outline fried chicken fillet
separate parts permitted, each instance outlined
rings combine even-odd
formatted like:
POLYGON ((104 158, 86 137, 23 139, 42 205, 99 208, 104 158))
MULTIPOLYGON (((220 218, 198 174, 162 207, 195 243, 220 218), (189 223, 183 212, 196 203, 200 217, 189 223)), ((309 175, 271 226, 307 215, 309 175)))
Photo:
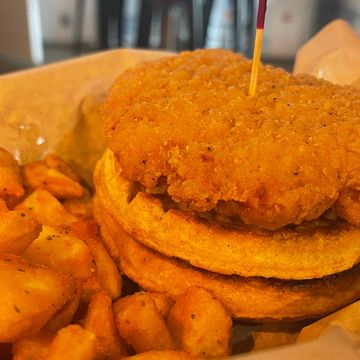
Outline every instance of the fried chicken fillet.
POLYGON ((141 183, 149 192, 164 191, 183 208, 200 212, 215 211, 232 218, 240 218, 244 223, 272 229, 315 219, 330 208, 350 223, 360 225, 360 91, 350 87, 342 87, 307 76, 293 77, 284 71, 270 66, 261 66, 256 97, 248 97, 251 62, 241 56, 225 50, 199 50, 141 65, 122 73, 112 87, 104 106, 105 132, 109 147, 115 152, 123 169, 123 177, 141 183))

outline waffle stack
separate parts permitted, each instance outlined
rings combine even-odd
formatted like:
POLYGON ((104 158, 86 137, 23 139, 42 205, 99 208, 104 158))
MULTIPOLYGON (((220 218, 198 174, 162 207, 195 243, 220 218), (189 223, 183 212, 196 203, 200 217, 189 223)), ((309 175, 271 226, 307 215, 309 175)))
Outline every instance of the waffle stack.
POLYGON ((360 294, 360 266, 355 266, 360 248, 359 240, 360 229, 341 222, 329 229, 323 223, 309 228, 304 226, 274 234, 269 231, 202 218, 175 208, 168 208, 160 196, 152 195, 139 190, 136 185, 122 177, 121 167, 112 151, 108 149, 97 165, 94 177, 96 192, 94 211, 104 239, 113 256, 118 261, 121 271, 146 290, 165 293, 174 298, 191 285, 197 285, 209 290, 227 306, 234 318, 262 321, 273 320, 295 320, 322 316, 356 300, 360 294))

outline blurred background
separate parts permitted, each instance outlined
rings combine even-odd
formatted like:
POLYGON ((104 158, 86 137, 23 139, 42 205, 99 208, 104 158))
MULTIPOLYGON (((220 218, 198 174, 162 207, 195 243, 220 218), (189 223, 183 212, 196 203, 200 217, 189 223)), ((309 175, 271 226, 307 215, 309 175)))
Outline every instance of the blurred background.
MULTIPOLYGON (((135 48, 166 49, 176 51, 200 48, 227 48, 242 52, 251 57, 258 0, 0 0, 0 74, 11 71, 52 62, 110 48, 135 48)), ((335 18, 342 18, 348 21, 359 34, 360 32, 360 0, 268 0, 268 8, 265 25, 262 60, 291 70, 296 50, 323 26, 335 18)))

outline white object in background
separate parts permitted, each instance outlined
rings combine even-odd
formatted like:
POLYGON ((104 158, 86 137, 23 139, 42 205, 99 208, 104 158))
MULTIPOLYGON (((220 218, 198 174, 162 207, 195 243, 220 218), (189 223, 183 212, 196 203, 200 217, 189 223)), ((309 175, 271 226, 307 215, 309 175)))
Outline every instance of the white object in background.
POLYGON ((1 0, 0 13, 0 56, 8 57, 11 60, 23 63, 41 64, 44 60, 41 25, 39 6, 38 0, 1 0))
POLYGON ((342 0, 341 2, 342 4, 340 17, 349 21, 351 25, 358 34, 360 34, 360 1, 358 0, 342 0))
POLYGON ((314 22, 314 17, 316 13, 316 1, 312 0, 303 0, 299 1, 289 0, 268 0, 264 34, 262 49, 262 54, 264 58, 283 59, 292 59, 298 49, 304 42, 310 38, 312 30, 311 26, 314 22))
POLYGON ((205 44, 205 48, 226 48, 233 49, 235 44, 235 33, 234 8, 233 1, 229 0, 214 0, 212 5, 206 36, 205 44))
MULTIPOLYGON (((73 45, 76 40, 74 37, 74 27, 76 20, 76 10, 77 0, 39 0, 44 44, 66 45, 70 46, 73 45)), ((87 0, 84 2, 83 17, 83 25, 81 37, 82 42, 92 46, 96 46, 98 39, 97 12, 97 1, 93 0, 87 0)))
POLYGON ((151 21, 149 40, 149 47, 152 48, 160 48, 161 44, 161 30, 163 11, 161 7, 155 7, 152 12, 151 21))
MULTIPOLYGON (((125 0, 123 4, 122 15, 121 41, 120 42, 121 46, 131 48, 136 47, 138 39, 141 6, 141 0, 125 0)), ((119 26, 119 24, 116 25, 119 26)))
POLYGON ((169 6, 167 17, 166 39, 165 48, 167 49, 174 50, 174 51, 183 49, 184 44, 188 45, 190 38, 190 34, 189 29, 190 25, 188 21, 189 15, 187 9, 184 4, 174 4, 169 6))
POLYGON ((360 87, 360 38, 353 30, 348 23, 342 20, 336 20, 330 23, 299 49, 296 56, 294 70, 294 74, 302 73, 306 73, 341 85, 350 84, 360 87))

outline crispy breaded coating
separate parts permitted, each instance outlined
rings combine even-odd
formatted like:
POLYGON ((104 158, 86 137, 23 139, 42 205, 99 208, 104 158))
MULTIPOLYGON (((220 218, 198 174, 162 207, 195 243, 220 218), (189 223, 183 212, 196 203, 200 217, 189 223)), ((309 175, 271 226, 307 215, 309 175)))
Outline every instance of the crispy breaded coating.
MULTIPOLYGON (((252 99, 248 95, 251 61, 225 50, 198 50, 138 66, 125 72, 115 81, 104 105, 105 131, 109 146, 117 155, 123 168, 123 176, 132 181, 138 181, 151 191, 160 183, 167 183, 167 190, 172 199, 195 211, 208 211, 214 209, 227 215, 239 217, 246 223, 273 229, 289 224, 317 218, 335 203, 342 192, 360 191, 360 91, 350 87, 342 87, 307 76, 292 77, 285 71, 268 66, 261 66, 257 94, 252 99)), ((350 222, 360 223, 360 216, 353 215, 356 210, 339 212, 350 222)), ((347 202, 351 206, 359 208, 357 201, 347 202)))

